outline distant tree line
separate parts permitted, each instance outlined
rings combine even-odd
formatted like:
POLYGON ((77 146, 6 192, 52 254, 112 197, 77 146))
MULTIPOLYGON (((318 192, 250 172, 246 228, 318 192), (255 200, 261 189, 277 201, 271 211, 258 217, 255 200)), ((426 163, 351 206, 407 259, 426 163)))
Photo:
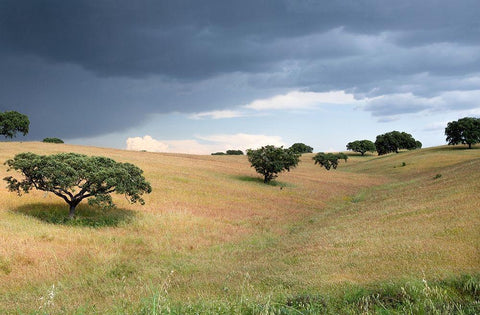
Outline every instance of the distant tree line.
POLYGON ((241 150, 228 150, 225 152, 219 152, 211 153, 211 155, 244 155, 244 152, 241 150))
POLYGON ((393 131, 391 132, 385 133, 377 136, 375 142, 368 140, 358 140, 350 142, 346 145, 347 150, 360 153, 363 156, 367 152, 373 152, 377 151, 378 155, 382 155, 394 152, 397 153, 402 149, 412 150, 422 148, 422 143, 414 138, 411 134, 405 132, 393 131))
MULTIPOLYGON (((119 164, 112 160, 106 160, 96 157, 97 161, 105 162, 104 171, 114 172, 116 177, 105 178, 95 183, 88 182, 88 186, 82 186, 79 195, 74 195, 66 191, 73 188, 74 184, 82 182, 79 178, 68 178, 69 182, 65 179, 59 177, 62 170, 58 163, 68 161, 90 167, 94 161, 83 156, 73 154, 48 157, 28 153, 18 155, 13 159, 7 161, 9 168, 21 171, 25 177, 25 181, 18 181, 11 176, 5 178, 11 191, 26 192, 34 187, 41 190, 50 191, 63 198, 70 206, 70 215, 73 216, 76 205, 84 198, 95 197, 92 202, 111 204, 110 192, 119 192, 130 196, 132 202, 138 201, 143 202, 139 195, 150 192, 151 188, 141 175, 141 170, 132 165, 126 164, 119 164), (135 184, 128 186, 124 180, 124 175, 132 176, 134 172, 137 179, 135 184), (54 172, 50 174, 39 167, 50 162, 58 166, 47 169, 54 172), (64 187, 52 184, 60 180, 66 183, 64 187), (34 169, 42 171, 38 174, 29 173, 34 169), (55 169, 59 169, 58 175, 55 169)), ((248 160, 258 173, 263 174, 265 184, 277 177, 279 173, 295 168, 299 164, 301 153, 313 153, 313 148, 303 143, 295 143, 287 149, 268 145, 255 150, 249 149, 247 153, 248 160)), ((359 153, 363 156, 366 152, 376 152, 380 155, 407 150, 421 149, 422 143, 406 132, 392 131, 377 136, 375 142, 366 139, 349 142, 346 146, 347 150, 359 153)), ((449 123, 445 129, 446 140, 449 145, 466 144, 471 149, 473 144, 480 143, 480 118, 466 117, 449 123)), ((18 132, 26 135, 29 131, 30 121, 26 115, 13 111, 0 112, 0 134, 8 138, 14 138, 18 132)), ((348 156, 343 153, 330 153, 318 152, 312 159, 327 170, 336 169, 340 160, 347 162, 348 156)), ((228 150, 224 152, 216 152, 211 155, 244 155, 243 150, 228 150)), ((42 142, 53 143, 64 143, 60 138, 45 138, 42 142)))

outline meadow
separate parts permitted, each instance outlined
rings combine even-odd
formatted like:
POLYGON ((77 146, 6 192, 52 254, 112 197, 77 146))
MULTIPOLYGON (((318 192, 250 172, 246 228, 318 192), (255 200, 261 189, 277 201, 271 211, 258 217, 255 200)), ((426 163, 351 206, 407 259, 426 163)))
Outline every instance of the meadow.
MULTIPOLYGON (((338 169, 329 171, 313 164, 312 154, 304 154, 298 167, 287 173, 282 173, 271 185, 265 185, 244 156, 204 156, 139 152, 60 144, 29 142, 0 142, 0 163, 21 152, 44 154, 68 152, 107 156, 119 161, 132 163, 143 169, 154 191, 145 197, 146 205, 130 205, 123 196, 113 195, 118 208, 105 211, 88 206, 85 201, 79 205, 77 219, 67 221, 68 205, 54 195, 36 191, 19 197, 0 184, 0 313, 12 314, 99 313, 151 314, 216 313, 285 314, 405 312, 474 313, 480 312, 480 147, 468 150, 461 146, 444 146, 381 156, 350 154, 347 164, 341 161, 338 169)), ((0 179, 10 174, 5 165, 0 164, 0 179)))

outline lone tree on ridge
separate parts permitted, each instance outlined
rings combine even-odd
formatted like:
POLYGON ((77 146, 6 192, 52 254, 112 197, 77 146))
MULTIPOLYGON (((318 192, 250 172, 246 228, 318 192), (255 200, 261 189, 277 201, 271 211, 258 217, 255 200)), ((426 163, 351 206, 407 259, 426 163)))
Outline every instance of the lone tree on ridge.
POLYGON ((480 143, 480 118, 464 117, 464 118, 454 121, 448 123, 445 129, 446 140, 449 145, 463 144, 467 144, 469 149, 471 149, 473 144, 480 143))
POLYGON ((268 145, 255 150, 249 149, 247 152, 248 160, 258 173, 264 175, 264 183, 269 183, 272 179, 276 178, 278 173, 285 171, 289 171, 298 165, 300 154, 296 153, 289 149, 285 149, 282 147, 276 147, 272 145, 268 145))
POLYGON ((75 214, 75 209, 82 200, 88 198, 89 205, 97 205, 105 207, 115 207, 110 194, 114 192, 124 195, 131 203, 139 202, 144 205, 144 201, 141 197, 143 193, 150 193, 152 190, 151 186, 145 179, 140 168, 130 163, 120 163, 106 157, 90 156, 73 153, 63 153, 52 155, 38 155, 30 152, 17 154, 13 159, 9 159, 4 163, 9 166, 8 170, 15 170, 20 172, 25 178, 18 180, 12 176, 3 178, 8 184, 7 189, 16 192, 20 195, 34 189, 50 192, 63 199, 69 206, 69 218, 73 218, 75 214))
POLYGON ((29 127, 30 123, 28 118, 26 115, 19 113, 15 111, 5 111, 4 113, 0 112, 0 135, 2 135, 6 138, 12 138, 16 136, 17 132, 21 133, 25 136, 29 131, 29 127))
POLYGON ((53 143, 62 144, 65 142, 61 139, 56 137, 47 137, 49 138, 44 138, 42 141, 42 142, 47 143, 53 143))
POLYGON ((360 153, 361 153, 362 157, 367 151, 372 153, 376 151, 376 149, 375 145, 372 141, 368 140, 355 140, 357 141, 349 142, 346 146, 347 150, 349 150, 360 153))
POLYGON ((301 153, 299 154, 306 153, 311 153, 313 152, 313 148, 312 147, 307 145, 303 143, 294 143, 289 149, 296 153, 301 153))

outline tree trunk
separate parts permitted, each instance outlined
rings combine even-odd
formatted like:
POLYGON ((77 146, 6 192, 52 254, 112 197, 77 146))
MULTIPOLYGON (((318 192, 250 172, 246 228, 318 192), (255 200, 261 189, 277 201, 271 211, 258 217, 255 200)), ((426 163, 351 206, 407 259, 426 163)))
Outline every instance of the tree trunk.
POLYGON ((70 204, 69 213, 69 219, 73 219, 75 216, 75 211, 76 205, 72 204, 70 204))
POLYGON ((470 150, 472 148, 472 144, 470 143, 468 143, 469 147, 470 150))
POLYGON ((69 219, 73 219, 75 216, 75 212, 76 206, 80 203, 81 199, 79 200, 75 200, 77 199, 73 200, 68 203, 70 207, 69 208, 69 219))

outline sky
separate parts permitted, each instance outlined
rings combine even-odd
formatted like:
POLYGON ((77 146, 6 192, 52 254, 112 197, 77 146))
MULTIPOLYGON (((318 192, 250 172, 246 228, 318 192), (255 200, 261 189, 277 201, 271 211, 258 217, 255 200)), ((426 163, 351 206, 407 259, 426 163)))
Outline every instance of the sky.
POLYGON ((241 0, 175 0, 77 0, 0 0, 0 111, 13 110, 26 114, 31 122, 28 137, 18 135, 15 141, 40 140, 46 137, 58 137, 68 143, 135 150, 205 154, 233 149, 257 148, 269 144, 287 147, 298 141, 312 146, 315 151, 343 151, 348 142, 365 139, 375 141, 376 135, 395 130, 409 132, 426 147, 446 144, 444 130, 448 122, 464 117, 480 117, 480 0, 424 0, 420 1, 362 0, 241 0))

